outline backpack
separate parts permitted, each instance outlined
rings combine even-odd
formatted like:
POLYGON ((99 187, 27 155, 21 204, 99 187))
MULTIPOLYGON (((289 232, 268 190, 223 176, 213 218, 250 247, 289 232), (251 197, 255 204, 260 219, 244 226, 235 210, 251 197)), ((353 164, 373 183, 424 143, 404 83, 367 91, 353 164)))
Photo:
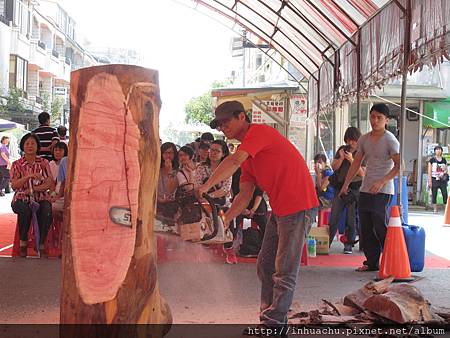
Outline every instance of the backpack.
POLYGON ((345 159, 342 163, 340 167, 336 170, 333 173, 329 178, 329 184, 337 191, 339 191, 342 187, 345 181, 346 176, 351 165, 349 161, 345 159))

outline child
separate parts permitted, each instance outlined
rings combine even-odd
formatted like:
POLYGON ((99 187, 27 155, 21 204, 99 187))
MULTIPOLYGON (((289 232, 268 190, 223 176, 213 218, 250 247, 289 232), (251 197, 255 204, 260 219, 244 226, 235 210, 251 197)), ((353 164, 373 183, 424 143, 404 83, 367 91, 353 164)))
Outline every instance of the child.
POLYGON ((329 177, 333 174, 333 170, 327 164, 327 157, 323 154, 317 154, 314 158, 315 182, 317 194, 322 208, 330 208, 334 195, 334 191, 333 187, 329 183, 329 177))

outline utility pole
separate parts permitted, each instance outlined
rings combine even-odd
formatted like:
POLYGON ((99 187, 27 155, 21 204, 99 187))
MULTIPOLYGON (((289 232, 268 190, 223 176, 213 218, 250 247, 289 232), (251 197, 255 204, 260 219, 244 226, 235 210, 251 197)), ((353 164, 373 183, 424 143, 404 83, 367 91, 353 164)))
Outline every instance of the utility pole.
POLYGON ((246 71, 246 59, 245 55, 246 53, 245 47, 246 49, 246 36, 247 32, 245 29, 243 32, 243 46, 242 44, 243 52, 243 63, 242 68, 243 66, 242 75, 243 87, 247 86, 246 85, 245 73, 246 71))

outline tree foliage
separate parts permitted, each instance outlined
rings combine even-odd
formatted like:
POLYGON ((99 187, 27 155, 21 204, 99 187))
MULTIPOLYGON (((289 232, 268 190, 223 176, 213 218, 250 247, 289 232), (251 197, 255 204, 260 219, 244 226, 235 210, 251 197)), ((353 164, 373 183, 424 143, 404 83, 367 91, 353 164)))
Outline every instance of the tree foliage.
POLYGON ((185 106, 186 122, 190 123, 191 122, 199 122, 208 124, 211 120, 213 115, 213 106, 211 94, 212 93, 208 92, 200 96, 192 98, 185 106))
MULTIPOLYGON (((195 97, 189 100, 185 107, 185 121, 188 123, 199 123, 197 122, 208 124, 213 119, 214 111, 211 90, 197 97, 195 97)), ((211 89, 223 87, 230 83, 228 81, 216 81, 211 85, 211 89)))
POLYGON ((26 108, 23 101, 23 92, 19 89, 14 88, 10 88, 7 96, 0 100, 0 116, 5 119, 10 120, 15 120, 15 117, 22 115, 25 112, 26 108))

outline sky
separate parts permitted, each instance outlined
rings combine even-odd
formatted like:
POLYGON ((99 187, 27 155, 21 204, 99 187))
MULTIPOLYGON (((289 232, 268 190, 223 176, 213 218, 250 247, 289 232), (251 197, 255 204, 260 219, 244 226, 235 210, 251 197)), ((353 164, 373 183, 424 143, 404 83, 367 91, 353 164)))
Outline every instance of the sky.
POLYGON ((144 57, 142 66, 159 70, 161 96, 163 103, 160 115, 161 130, 171 122, 182 121, 184 117, 184 107, 190 98, 200 95, 209 90, 212 81, 226 79, 231 73, 233 61, 229 49, 230 41, 234 34, 231 30, 212 19, 193 9, 195 3, 190 0, 129 0, 120 2, 104 0, 60 0, 59 3, 76 22, 76 30, 88 39, 93 46, 136 49, 144 57))

